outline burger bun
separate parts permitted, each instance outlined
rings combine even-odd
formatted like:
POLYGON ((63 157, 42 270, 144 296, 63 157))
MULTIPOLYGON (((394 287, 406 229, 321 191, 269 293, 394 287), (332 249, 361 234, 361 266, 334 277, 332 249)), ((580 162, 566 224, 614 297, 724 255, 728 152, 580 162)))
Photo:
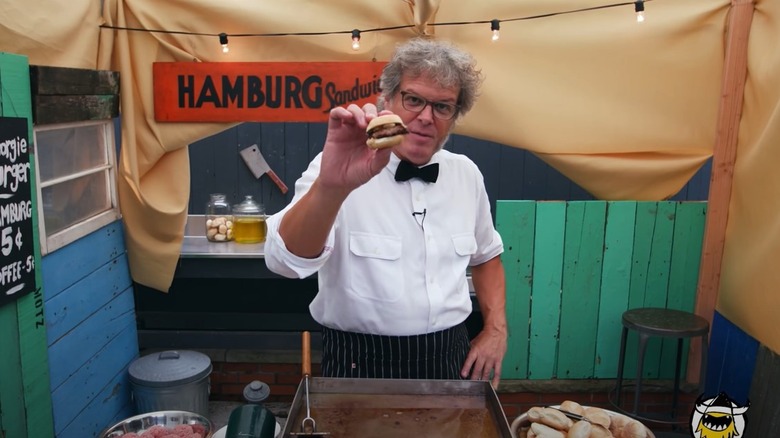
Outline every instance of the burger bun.
POLYGON ((407 132, 402 120, 397 114, 387 114, 378 116, 371 120, 367 126, 366 130, 368 137, 366 143, 369 148, 376 149, 380 149, 391 148, 399 144, 403 141, 403 135, 407 132), (400 126, 402 133, 398 133, 394 135, 386 136, 376 136, 386 125, 393 126, 400 126))
POLYGON ((399 124, 403 125, 403 122, 399 115, 393 114, 387 114, 375 117, 369 122, 366 129, 367 133, 369 133, 373 130, 383 125, 390 124, 399 124))

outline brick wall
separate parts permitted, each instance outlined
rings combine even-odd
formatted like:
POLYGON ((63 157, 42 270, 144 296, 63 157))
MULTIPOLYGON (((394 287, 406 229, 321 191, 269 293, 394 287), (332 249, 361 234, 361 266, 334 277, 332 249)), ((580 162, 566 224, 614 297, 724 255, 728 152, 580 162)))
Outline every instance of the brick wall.
MULTIPOLYGON (((211 399, 221 401, 243 401, 243 391, 245 386, 254 380, 258 380, 270 386, 270 395, 267 401, 272 402, 292 402, 295 393, 302 379, 302 370, 300 363, 254 363, 212 362, 213 370, 211 376, 211 399)), ((312 364, 312 375, 317 376, 320 372, 319 364, 312 364)))

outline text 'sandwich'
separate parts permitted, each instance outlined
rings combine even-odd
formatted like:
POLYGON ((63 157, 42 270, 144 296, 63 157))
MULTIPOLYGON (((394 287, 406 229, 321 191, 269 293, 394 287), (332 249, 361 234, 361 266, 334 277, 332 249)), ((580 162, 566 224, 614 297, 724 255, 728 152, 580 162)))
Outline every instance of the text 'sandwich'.
POLYGON ((369 122, 366 130, 368 137, 366 143, 369 148, 376 149, 381 149, 393 147, 401 143, 403 139, 403 135, 407 134, 408 132, 400 117, 394 114, 389 114, 376 117, 369 122))

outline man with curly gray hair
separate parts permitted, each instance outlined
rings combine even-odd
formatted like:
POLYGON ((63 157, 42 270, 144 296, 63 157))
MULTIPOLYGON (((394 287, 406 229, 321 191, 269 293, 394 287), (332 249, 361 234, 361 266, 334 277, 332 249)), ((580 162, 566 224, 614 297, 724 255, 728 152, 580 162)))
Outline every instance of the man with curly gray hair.
POLYGON ((319 291, 309 307, 313 318, 322 325, 323 353, 321 365, 323 377, 345 377, 489 380, 497 388, 507 341, 504 270, 500 258, 504 245, 494 226, 482 175, 470 158, 442 149, 457 120, 473 108, 482 78, 473 56, 448 43, 426 39, 414 39, 399 46, 383 71, 381 80, 382 93, 377 105, 338 107, 330 111, 327 136, 323 149, 297 182, 292 203, 267 220, 266 264, 274 273, 293 278, 304 278, 318 272, 319 291), (374 117, 392 113, 400 117, 408 131, 401 143, 385 150, 366 147, 366 126, 374 117), (469 334, 464 322, 473 311, 467 272, 469 268, 484 325, 479 333, 469 334))

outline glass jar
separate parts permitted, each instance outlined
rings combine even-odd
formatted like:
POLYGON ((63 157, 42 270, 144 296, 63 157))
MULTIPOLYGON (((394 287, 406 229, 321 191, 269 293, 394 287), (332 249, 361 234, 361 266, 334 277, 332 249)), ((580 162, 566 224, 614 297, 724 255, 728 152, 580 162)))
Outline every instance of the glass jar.
POLYGON ((234 223, 233 228, 233 235, 236 243, 260 243, 265 241, 266 235, 266 227, 264 210, 263 206, 255 201, 251 195, 247 195, 242 203, 233 206, 234 223))
POLYGON ((214 242, 225 242, 233 240, 233 216, 231 212, 231 208, 224 194, 218 193, 210 194, 210 199, 206 206, 205 222, 206 226, 206 234, 207 240, 214 242))

